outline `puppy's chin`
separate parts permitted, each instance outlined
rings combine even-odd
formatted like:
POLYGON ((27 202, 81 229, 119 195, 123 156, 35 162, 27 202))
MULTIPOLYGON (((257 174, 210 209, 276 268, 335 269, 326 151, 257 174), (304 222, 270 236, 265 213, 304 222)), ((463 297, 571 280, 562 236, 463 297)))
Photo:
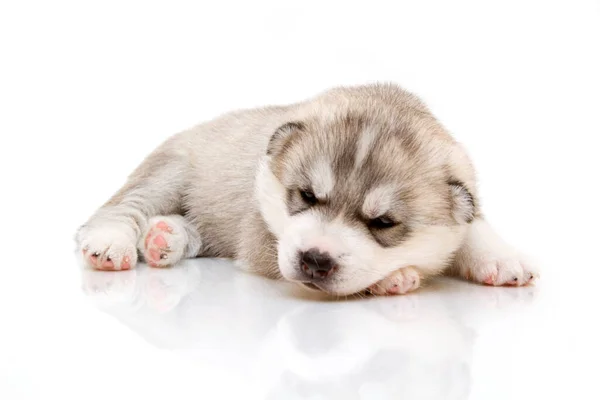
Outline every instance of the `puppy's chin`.
POLYGON ((292 281, 303 289, 312 293, 319 293, 324 294, 330 296, 351 296, 362 292, 366 290, 369 285, 362 287, 358 288, 353 285, 353 288, 336 287, 335 282, 312 282, 299 280, 297 281, 292 281))
POLYGON ((309 290, 319 292, 323 292, 324 290, 320 288, 316 285, 310 282, 299 282, 300 285, 309 290))
POLYGON ((314 283, 310 282, 295 282, 304 290, 311 293, 316 294, 320 294, 326 296, 326 298, 330 298, 338 296, 350 296, 359 292, 340 292, 333 290, 328 289, 324 287, 321 287, 314 283))

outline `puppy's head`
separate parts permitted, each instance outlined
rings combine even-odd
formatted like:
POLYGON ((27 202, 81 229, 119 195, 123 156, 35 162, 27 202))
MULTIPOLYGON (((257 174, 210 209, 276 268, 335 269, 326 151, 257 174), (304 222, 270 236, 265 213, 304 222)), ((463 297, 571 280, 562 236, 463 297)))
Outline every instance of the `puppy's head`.
POLYGON ((472 171, 463 153, 430 115, 408 110, 398 115, 352 113, 334 117, 313 117, 287 123, 278 128, 269 142, 267 153, 260 166, 257 181, 257 194, 263 217, 278 240, 278 266, 284 278, 334 294, 343 295, 359 292, 404 266, 415 265, 425 270, 438 271, 448 260, 461 243, 466 227, 475 214, 474 199, 470 188, 472 171))

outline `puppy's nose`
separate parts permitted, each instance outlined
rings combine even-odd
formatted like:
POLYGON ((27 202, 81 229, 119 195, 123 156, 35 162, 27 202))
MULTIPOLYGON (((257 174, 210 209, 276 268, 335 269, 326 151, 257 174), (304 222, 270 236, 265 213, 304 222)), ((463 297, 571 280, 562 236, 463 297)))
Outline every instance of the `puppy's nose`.
POLYGON ((325 279, 333 273, 335 264, 330 255, 326 253, 322 253, 316 249, 311 249, 305 252, 301 252, 300 257, 301 269, 306 276, 315 279, 325 279))

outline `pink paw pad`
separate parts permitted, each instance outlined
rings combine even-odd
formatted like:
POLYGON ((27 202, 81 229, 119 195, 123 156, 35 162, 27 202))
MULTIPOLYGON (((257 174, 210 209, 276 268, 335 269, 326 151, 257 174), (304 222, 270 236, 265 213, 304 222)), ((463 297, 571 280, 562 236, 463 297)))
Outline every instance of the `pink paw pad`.
POLYGON ((160 221, 154 226, 157 228, 165 232, 167 232, 172 233, 172 229, 166 222, 162 221, 160 221))
POLYGON ((160 251, 154 248, 150 248, 146 250, 148 251, 147 252, 150 256, 149 258, 154 261, 159 261, 161 257, 161 255, 160 251))
POLYGON ((164 221, 160 221, 151 227, 145 238, 144 243, 145 250, 144 253, 145 258, 149 266, 155 267, 159 267, 168 265, 168 253, 171 252, 168 241, 165 236, 173 233, 173 229, 164 221))
POLYGON ((156 236, 153 241, 153 244, 159 247, 160 248, 164 248, 168 247, 168 245, 166 239, 160 234, 156 236))

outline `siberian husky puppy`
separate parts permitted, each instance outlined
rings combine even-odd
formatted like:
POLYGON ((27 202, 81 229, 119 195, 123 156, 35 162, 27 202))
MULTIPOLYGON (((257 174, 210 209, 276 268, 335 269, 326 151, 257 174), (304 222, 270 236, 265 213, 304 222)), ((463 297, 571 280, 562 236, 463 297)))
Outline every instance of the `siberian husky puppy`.
POLYGON ((475 171, 464 149, 457 143, 417 97, 390 83, 332 89, 302 103, 233 112, 171 137, 144 160, 124 186, 77 231, 77 243, 86 263, 96 269, 123 270, 134 268, 141 256, 151 267, 168 267, 187 257, 234 257, 242 268, 272 277, 297 282, 313 289, 341 296, 369 290, 373 294, 401 294, 417 289, 425 278, 447 271, 487 285, 526 285, 538 275, 486 222, 479 207, 475 171))

